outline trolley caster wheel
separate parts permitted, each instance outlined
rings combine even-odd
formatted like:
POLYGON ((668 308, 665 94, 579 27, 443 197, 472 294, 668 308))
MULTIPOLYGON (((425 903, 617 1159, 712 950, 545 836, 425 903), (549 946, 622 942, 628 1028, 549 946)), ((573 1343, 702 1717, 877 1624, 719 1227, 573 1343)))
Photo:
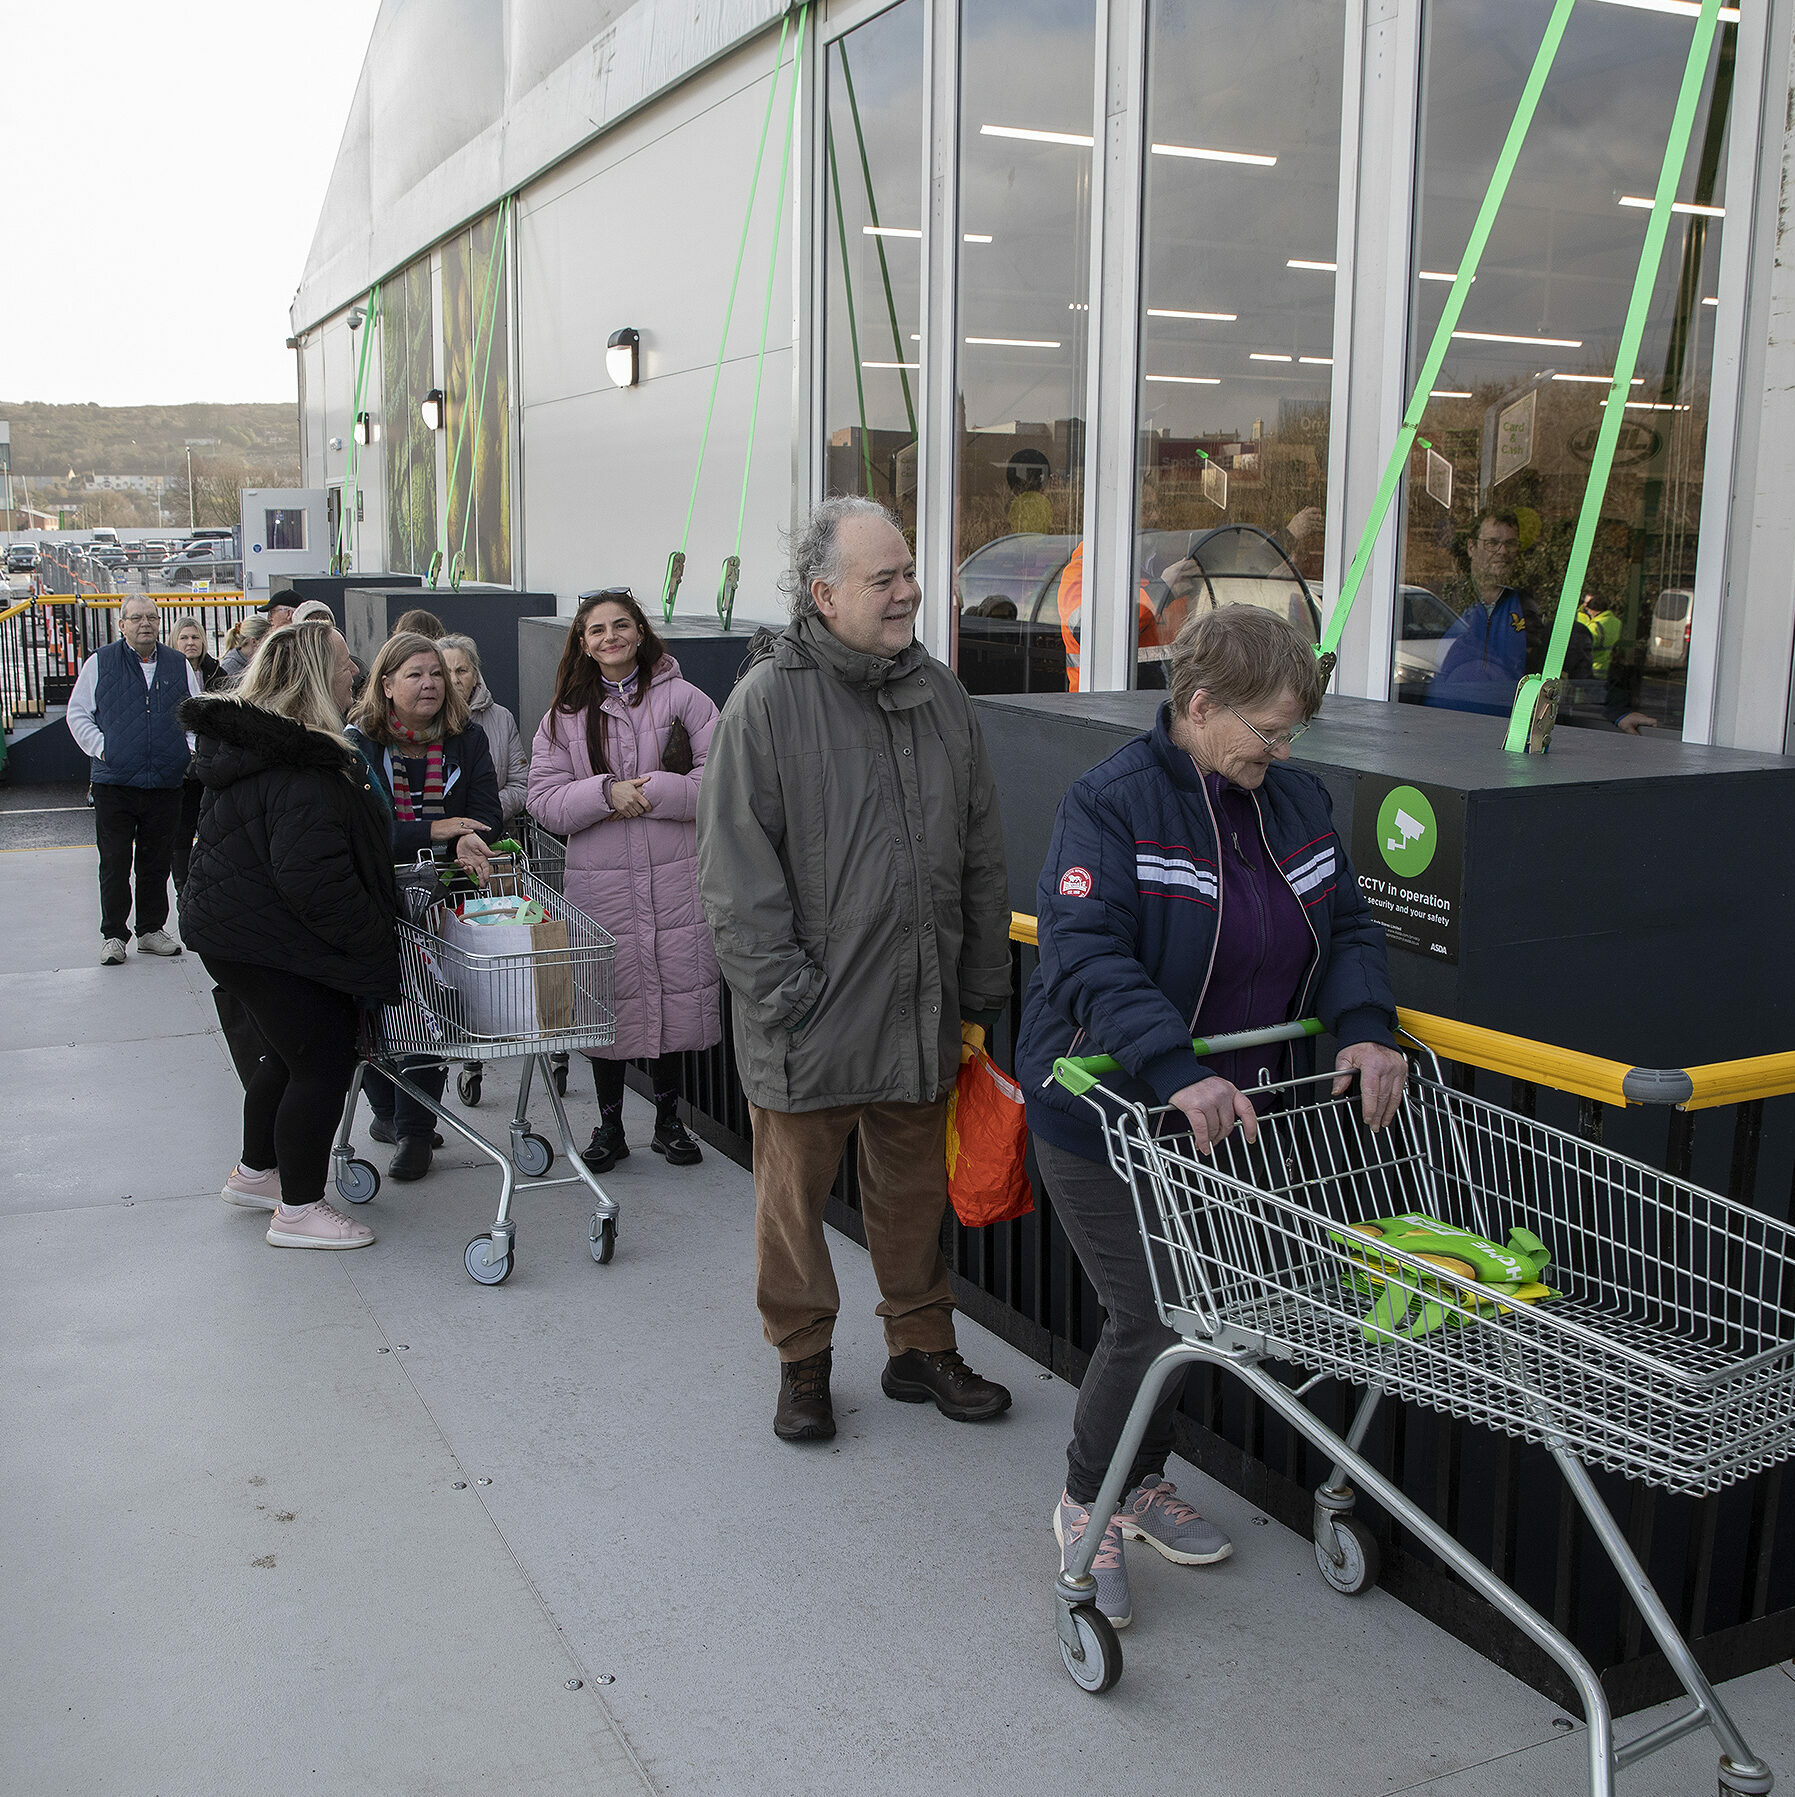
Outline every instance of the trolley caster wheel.
POLYGON ((568 1065, 565 1057, 560 1057, 553 1065, 552 1076, 557 1094, 562 1097, 566 1096, 568 1081, 568 1065))
POLYGON ((514 1139, 512 1158, 517 1171, 525 1177, 536 1178, 547 1174, 554 1164, 554 1153, 550 1144, 539 1136, 529 1132, 514 1139))
POLYGON ((1381 1554, 1376 1539, 1362 1522, 1350 1516, 1335 1516, 1334 1527, 1342 1553, 1342 1561, 1337 1566, 1319 1539, 1315 1544, 1315 1554, 1319 1570, 1325 1582, 1336 1591, 1346 1595, 1359 1595, 1376 1584, 1381 1564, 1381 1554))
POLYGON ((457 1092, 462 1103, 471 1107, 477 1107, 481 1101, 483 1076, 481 1071, 464 1066, 457 1074, 457 1092))
POLYGON ((513 1269, 515 1258, 514 1248, 496 1262, 489 1258, 493 1246, 490 1234, 483 1234, 472 1239, 467 1246, 464 1258, 469 1276, 482 1285, 494 1286, 504 1283, 513 1269))
POLYGON ((616 1240, 616 1219, 608 1217, 602 1218, 596 1215, 592 1219, 589 1243, 592 1258, 600 1265, 608 1264, 613 1257, 616 1240))
POLYGON ((345 1201, 356 1204, 364 1204, 376 1197, 381 1181, 380 1174, 372 1164, 360 1159, 351 1159, 338 1165, 335 1179, 336 1191, 345 1201))
POLYGON ((1092 1696, 1107 1693, 1119 1681, 1123 1668, 1123 1658, 1117 1634, 1109 1620, 1093 1604, 1079 1604, 1071 1610, 1071 1617, 1077 1630, 1084 1657, 1080 1662, 1062 1638, 1060 1645, 1064 1665, 1075 1683, 1092 1696))
POLYGON ((1741 1770, 1729 1755, 1720 1756, 1718 1776, 1718 1797, 1761 1797, 1773 1788, 1772 1775, 1767 1767, 1754 1771, 1741 1770))

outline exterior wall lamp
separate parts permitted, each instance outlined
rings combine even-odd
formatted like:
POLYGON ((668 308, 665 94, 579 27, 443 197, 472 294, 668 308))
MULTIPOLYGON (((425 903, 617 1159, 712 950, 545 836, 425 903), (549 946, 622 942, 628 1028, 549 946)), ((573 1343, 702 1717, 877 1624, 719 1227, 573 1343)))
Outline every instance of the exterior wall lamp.
POLYGON ((420 412, 427 430, 434 432, 443 429, 445 414, 445 402, 442 389, 431 388, 420 401, 420 412))
POLYGON ((607 371, 617 387, 626 388, 637 386, 640 380, 640 334, 636 328, 626 327, 611 334, 608 340, 605 356, 607 371))
POLYGON ((357 445, 366 447, 371 441, 373 433, 371 415, 365 411, 356 415, 353 426, 353 437, 357 445))

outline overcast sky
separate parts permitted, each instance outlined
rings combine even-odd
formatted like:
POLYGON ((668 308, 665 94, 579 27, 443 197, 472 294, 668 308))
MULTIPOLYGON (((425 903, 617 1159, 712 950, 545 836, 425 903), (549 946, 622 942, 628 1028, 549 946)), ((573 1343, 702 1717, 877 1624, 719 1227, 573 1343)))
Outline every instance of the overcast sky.
POLYGON ((378 0, 310 0, 302 7, 262 0, 185 0, 177 7, 147 6, 140 0, 56 0, 5 8, 5 78, 0 97, 10 201, 0 241, 0 398, 117 404, 296 400, 296 378, 288 318, 378 7, 378 0))

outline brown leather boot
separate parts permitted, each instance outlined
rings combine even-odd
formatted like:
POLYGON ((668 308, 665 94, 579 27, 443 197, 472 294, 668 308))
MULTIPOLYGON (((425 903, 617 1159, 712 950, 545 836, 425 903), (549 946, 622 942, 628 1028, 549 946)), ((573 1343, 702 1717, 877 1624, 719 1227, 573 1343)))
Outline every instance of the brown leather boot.
POLYGON ((800 1361, 782 1363, 780 1392, 774 1420, 775 1433, 781 1439, 793 1441, 830 1440, 836 1432, 829 1387, 833 1350, 827 1348, 800 1361))
POLYGON ((881 1386, 888 1397, 905 1402, 934 1401, 941 1413, 954 1420, 976 1422, 993 1419, 1011 1406, 1011 1394, 1007 1389, 972 1372, 955 1349, 936 1352, 910 1350, 891 1358, 882 1375, 881 1386))

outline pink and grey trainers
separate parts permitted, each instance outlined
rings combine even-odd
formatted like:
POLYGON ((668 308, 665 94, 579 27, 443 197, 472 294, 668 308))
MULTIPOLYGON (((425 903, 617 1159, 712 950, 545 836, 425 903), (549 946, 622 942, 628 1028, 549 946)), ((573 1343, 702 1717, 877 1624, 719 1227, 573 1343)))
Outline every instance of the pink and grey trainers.
POLYGON ((219 1195, 225 1202, 239 1207, 275 1211, 282 1198, 278 1169, 252 1174, 245 1171, 239 1163, 233 1169, 219 1195))
POLYGON ((1177 1496, 1175 1487, 1163 1477, 1143 1482, 1126 1495, 1114 1520, 1125 1537, 1146 1542, 1168 1560, 1181 1565, 1211 1565, 1231 1557, 1232 1543, 1225 1533, 1177 1496))
MULTIPOLYGON (((1125 1562, 1122 1532, 1117 1519, 1112 1518, 1102 1537, 1091 1570, 1096 1582, 1096 1606, 1117 1631, 1128 1627, 1132 1619, 1131 1599, 1125 1562)), ((1062 1571, 1072 1548, 1078 1543, 1090 1521, 1090 1508, 1073 1503, 1064 1491, 1053 1518, 1054 1533, 1062 1548, 1062 1571)))
POLYGON ((373 1230, 336 1212, 326 1199, 293 1207, 282 1201, 275 1211, 265 1238, 270 1245, 307 1249, 357 1249, 372 1245, 375 1239, 373 1230))

